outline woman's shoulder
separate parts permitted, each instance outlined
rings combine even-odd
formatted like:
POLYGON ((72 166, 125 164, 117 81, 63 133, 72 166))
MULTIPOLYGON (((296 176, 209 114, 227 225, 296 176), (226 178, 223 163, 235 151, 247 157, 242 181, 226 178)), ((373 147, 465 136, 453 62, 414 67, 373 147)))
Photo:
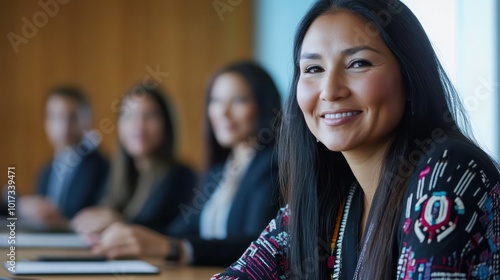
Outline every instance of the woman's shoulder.
POLYGON ((194 170, 188 165, 182 162, 176 161, 171 163, 161 171, 156 173, 160 175, 156 181, 158 185, 185 184, 187 183, 191 185, 196 183, 197 176, 194 170))
POLYGON ((437 205, 453 205, 452 209, 460 216, 465 212, 482 211, 492 202, 498 202, 498 196, 500 192, 500 177, 498 169, 489 156, 474 144, 465 140, 448 137, 442 141, 433 143, 428 145, 428 150, 417 165, 409 180, 403 200, 406 206, 402 214, 408 219, 412 211, 428 211, 432 212, 430 207, 437 205))
POLYGON ((278 169, 278 165, 275 151, 273 145, 269 145, 265 146, 255 146, 255 155, 251 163, 248 168, 254 174, 268 175, 276 173, 278 169))
POLYGON ((493 219, 500 214, 500 195, 499 172, 495 165, 485 152, 472 143, 461 139, 449 137, 430 143, 427 147, 427 151, 421 159, 408 183, 405 195, 402 200, 399 238, 400 242, 400 256, 398 270, 398 275, 410 275, 414 273, 424 275, 439 275, 443 278, 467 277, 483 268, 488 270, 496 247, 500 229, 493 219))
POLYGON ((190 175, 194 175, 195 174, 194 170, 190 166, 185 163, 179 161, 175 161, 171 166, 170 169, 172 173, 181 173, 190 175))
MULTIPOLYGON (((439 168, 439 174, 441 178, 446 173, 464 173, 460 171, 472 170, 476 171, 484 176, 488 177, 492 181, 498 181, 499 177, 498 169, 488 154, 476 145, 467 140, 449 136, 436 139, 428 144, 425 148, 422 145, 421 157, 419 162, 416 167, 414 175, 420 177, 427 173, 425 170, 435 169, 439 168)), ((410 161, 413 153, 415 155, 419 153, 413 150, 410 154, 410 161)))
POLYGON ((462 212, 464 208, 480 210, 486 201, 496 198, 496 193, 500 193, 500 177, 498 169, 488 155, 474 144, 465 140, 448 137, 441 141, 432 143, 427 146, 427 152, 422 156, 413 173, 409 179, 403 200, 406 206, 402 214, 408 218, 412 209, 421 209, 431 201, 435 202, 452 203, 457 211, 462 212))

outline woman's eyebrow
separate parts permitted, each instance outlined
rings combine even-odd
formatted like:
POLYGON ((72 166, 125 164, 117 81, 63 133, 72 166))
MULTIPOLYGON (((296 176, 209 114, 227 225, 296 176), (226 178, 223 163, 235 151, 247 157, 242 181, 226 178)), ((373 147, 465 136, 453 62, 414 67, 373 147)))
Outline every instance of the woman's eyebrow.
POLYGON ((375 52, 379 54, 381 54, 379 51, 366 45, 359 45, 361 46, 357 46, 346 49, 342 51, 342 53, 344 56, 348 56, 356 54, 358 52, 365 50, 367 50, 375 52))
MULTIPOLYGON (((357 46, 345 49, 342 51, 342 55, 345 56, 350 56, 355 54, 358 52, 365 50, 376 52, 376 53, 381 54, 381 52, 373 48, 366 45, 359 45, 361 46, 357 46)), ((315 53, 304 53, 300 56, 300 60, 318 60, 322 58, 321 54, 315 53)))
POLYGON ((317 53, 303 53, 300 58, 300 60, 312 60, 321 59, 321 55, 317 53))

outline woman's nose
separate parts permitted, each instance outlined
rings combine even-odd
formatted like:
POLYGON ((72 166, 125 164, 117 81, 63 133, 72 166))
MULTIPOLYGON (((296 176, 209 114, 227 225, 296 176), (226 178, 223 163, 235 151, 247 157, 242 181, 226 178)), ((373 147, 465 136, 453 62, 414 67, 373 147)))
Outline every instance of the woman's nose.
POLYGON ((338 70, 330 70, 324 77, 323 84, 321 88, 320 97, 323 101, 332 102, 349 96, 350 92, 344 80, 344 78, 338 70))

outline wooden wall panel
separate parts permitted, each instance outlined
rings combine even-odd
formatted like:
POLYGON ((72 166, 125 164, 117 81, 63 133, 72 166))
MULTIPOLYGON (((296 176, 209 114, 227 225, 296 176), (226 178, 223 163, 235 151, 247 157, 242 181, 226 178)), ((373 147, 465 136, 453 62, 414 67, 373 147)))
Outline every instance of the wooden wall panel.
POLYGON ((38 0, 0 0, 0 175, 0 185, 6 184, 6 170, 9 165, 16 165, 18 190, 22 193, 28 193, 32 191, 40 165, 50 158, 52 152, 43 129, 43 102, 48 89, 59 83, 77 83, 88 91, 94 110, 94 128, 99 130, 103 136, 101 148, 108 155, 112 154, 116 146, 116 132, 105 132, 100 126, 101 120, 110 119, 115 124, 115 106, 123 92, 149 74, 148 69, 158 68, 163 72, 168 72, 168 76, 161 80, 160 86, 168 91, 177 113, 179 138, 178 155, 198 169, 202 166, 202 146, 203 90, 210 73, 221 65, 239 59, 250 58, 252 53, 253 14, 251 1, 241 0, 236 7, 230 7, 237 1, 217 0, 229 7, 221 20, 211 0, 188 1, 166 0, 57 0, 68 4, 60 4, 54 0, 41 0, 40 2, 58 3, 59 11, 52 17, 48 16, 47 23, 39 28, 32 38, 27 38, 28 42, 19 44, 17 54, 7 36, 11 32, 23 36, 23 16, 33 23, 33 14, 45 13, 38 0))

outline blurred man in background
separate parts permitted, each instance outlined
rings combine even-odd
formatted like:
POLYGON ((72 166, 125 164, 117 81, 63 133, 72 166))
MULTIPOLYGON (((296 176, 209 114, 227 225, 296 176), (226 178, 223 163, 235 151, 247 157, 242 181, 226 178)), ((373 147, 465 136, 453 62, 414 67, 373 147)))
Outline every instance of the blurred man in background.
POLYGON ((54 155, 51 161, 42 168, 37 184, 36 195, 21 197, 19 209, 21 217, 49 223, 65 221, 72 218, 80 209, 97 204, 104 192, 103 188, 109 171, 109 165, 106 159, 101 155, 97 149, 100 139, 96 139, 95 134, 90 131, 91 125, 91 107, 86 95, 78 88, 70 86, 64 86, 55 88, 49 92, 46 103, 45 122, 45 129, 49 140, 54 150, 54 155))

